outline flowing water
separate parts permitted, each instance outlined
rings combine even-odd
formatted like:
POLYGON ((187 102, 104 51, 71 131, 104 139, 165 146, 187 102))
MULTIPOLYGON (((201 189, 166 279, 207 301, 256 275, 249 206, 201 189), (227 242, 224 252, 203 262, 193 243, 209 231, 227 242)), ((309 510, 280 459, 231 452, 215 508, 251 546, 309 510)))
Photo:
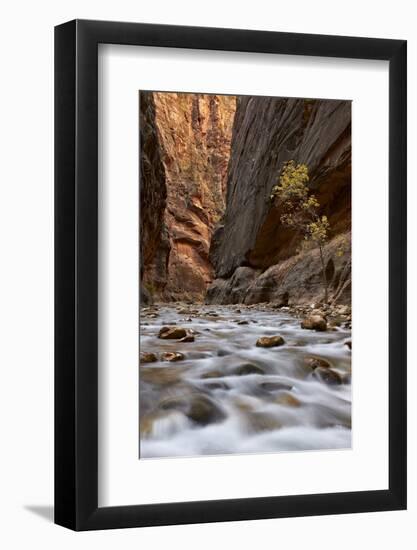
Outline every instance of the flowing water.
POLYGON ((318 332, 300 329, 300 320, 281 310, 235 306, 195 306, 185 307, 162 305, 141 314, 140 350, 160 355, 165 352, 178 352, 184 355, 183 359, 175 362, 159 361, 140 365, 140 458, 290 451, 345 448, 351 447, 351 353, 346 343, 351 337, 350 330, 338 328, 334 331, 318 332), (312 357, 326 359, 342 383, 331 385, 316 378, 307 360, 312 357), (196 337, 193 342, 182 342, 157 338, 161 327, 171 325, 185 328, 196 337), (279 347, 263 348, 255 346, 258 337, 278 335, 284 338, 285 344, 279 347))

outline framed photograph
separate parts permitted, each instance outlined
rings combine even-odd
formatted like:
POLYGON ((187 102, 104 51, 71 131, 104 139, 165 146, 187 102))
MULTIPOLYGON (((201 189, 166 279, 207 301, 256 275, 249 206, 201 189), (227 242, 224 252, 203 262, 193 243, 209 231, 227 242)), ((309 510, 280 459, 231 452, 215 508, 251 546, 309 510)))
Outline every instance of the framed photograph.
POLYGON ((406 41, 400 40, 76 20, 55 28, 55 282, 55 523, 76 530, 86 530, 406 509, 406 41))

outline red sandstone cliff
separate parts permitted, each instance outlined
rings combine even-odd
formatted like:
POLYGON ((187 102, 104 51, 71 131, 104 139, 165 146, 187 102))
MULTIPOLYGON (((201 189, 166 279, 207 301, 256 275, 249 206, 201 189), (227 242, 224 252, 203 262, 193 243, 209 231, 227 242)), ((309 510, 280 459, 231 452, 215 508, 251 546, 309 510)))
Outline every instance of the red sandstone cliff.
MULTIPOLYGON (((156 131, 163 171, 160 175, 166 188, 166 205, 164 209, 162 234, 166 244, 158 252, 162 257, 156 267, 156 255, 152 264, 145 263, 144 283, 157 298, 166 301, 189 299, 200 301, 204 299, 207 286, 213 279, 214 272, 208 256, 213 229, 223 214, 227 169, 229 158, 231 133, 235 109, 235 97, 197 94, 142 92, 140 96, 141 103, 151 100, 155 106, 154 127, 156 131)), ((147 146, 150 135, 141 131, 142 149, 147 146)), ((148 210, 148 205, 142 199, 142 210, 148 210)))

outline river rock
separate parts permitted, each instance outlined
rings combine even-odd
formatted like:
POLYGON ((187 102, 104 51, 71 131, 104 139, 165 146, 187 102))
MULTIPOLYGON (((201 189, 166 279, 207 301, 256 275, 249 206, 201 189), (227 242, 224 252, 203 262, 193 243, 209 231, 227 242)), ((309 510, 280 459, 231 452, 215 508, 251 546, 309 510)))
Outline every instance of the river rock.
POLYGON ((212 371, 208 371, 202 374, 201 377, 203 379, 218 378, 223 376, 222 372, 218 370, 210 370, 212 371))
POLYGON ((241 376, 244 375, 257 374, 264 375, 264 371, 260 366, 249 363, 245 364, 239 365, 239 366, 234 369, 233 368, 232 374, 241 376))
POLYGON ((292 386, 288 384, 281 382, 265 382, 260 384, 261 389, 262 389, 268 392, 272 392, 284 390, 291 390, 292 386))
POLYGON ((349 372, 345 374, 344 375, 342 379, 343 383, 344 384, 351 384, 351 373, 349 372))
POLYGON ((207 397, 202 395, 198 395, 193 398, 191 405, 187 413, 186 413, 189 418, 198 424, 202 425, 206 425, 210 423, 222 421, 225 417, 225 414, 223 412, 212 400, 207 397))
POLYGON ((165 366, 163 367, 142 367, 140 370, 140 381, 160 386, 167 386, 172 385, 177 383, 182 380, 182 375, 187 369, 186 367, 174 366, 165 366))
POLYGON ((317 368, 331 368, 332 365, 326 359, 319 357, 313 356, 309 356, 304 358, 304 363, 312 369, 314 370, 317 368))
POLYGON ((187 335, 179 340, 179 342, 190 343, 188 342, 193 342, 195 341, 195 337, 191 334, 187 334, 187 335))
POLYGON ((351 351, 352 347, 352 342, 351 340, 344 343, 344 345, 348 347, 351 351))
POLYGON ((320 331, 326 331, 327 329, 327 323, 323 316, 317 315, 312 315, 304 319, 301 323, 301 328, 306 329, 320 331))
POLYGON ((278 404, 287 406, 292 407, 299 407, 301 406, 301 402, 294 396, 290 393, 284 392, 279 394, 275 401, 278 404))
POLYGON ((246 413, 250 431, 256 432, 260 432, 274 430, 279 429, 283 426, 280 420, 271 414, 263 412, 257 411, 250 412, 246 413))
POLYGON ((159 332, 158 337, 162 339, 179 339, 183 338, 187 336, 187 333, 185 329, 181 327, 171 326, 165 326, 161 328, 159 332))
POLYGON ((185 357, 185 355, 179 352, 165 352, 163 353, 162 353, 161 357, 163 361, 175 362, 183 360, 185 357))
POLYGON ((157 357, 155 353, 149 352, 141 352, 140 355, 140 363, 148 363, 155 362, 157 361, 157 357))
POLYGON ((262 337, 257 340, 256 345, 258 347, 266 347, 264 348, 276 347, 281 346, 285 344, 285 341, 282 336, 278 335, 269 337, 268 336, 262 337))
POLYGON ((205 425, 223 420, 225 416, 224 412, 218 407, 216 403, 208 397, 202 394, 195 394, 189 397, 181 397, 169 398, 160 403, 160 407, 165 410, 175 409, 181 411, 191 420, 200 425, 205 425))
POLYGON ((337 372, 330 368, 317 367, 313 372, 312 375, 314 378, 329 385, 339 385, 343 383, 343 379, 337 372))

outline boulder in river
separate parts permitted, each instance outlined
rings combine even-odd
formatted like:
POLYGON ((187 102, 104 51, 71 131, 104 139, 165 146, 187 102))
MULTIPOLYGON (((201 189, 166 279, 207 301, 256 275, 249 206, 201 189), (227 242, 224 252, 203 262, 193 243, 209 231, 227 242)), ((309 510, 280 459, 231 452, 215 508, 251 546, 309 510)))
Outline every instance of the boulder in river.
POLYGON ((218 378, 223 376, 222 372, 218 370, 211 370, 202 374, 201 377, 203 379, 218 378))
POLYGON ((346 346, 351 350, 352 348, 352 341, 350 340, 348 341, 347 341, 343 344, 346 346))
POLYGON ((246 414, 246 419, 248 423, 248 427, 250 431, 256 433, 260 432, 276 430, 282 428, 282 422, 275 416, 269 413, 264 412, 260 411, 251 411, 246 414))
POLYGON ((215 402, 208 397, 202 394, 195 394, 190 396, 169 398, 160 403, 160 407, 165 410, 169 410, 172 409, 181 411, 191 420, 200 425, 205 425, 223 420, 226 416, 221 409, 217 406, 215 402))
POLYGON ((272 392, 286 390, 288 391, 292 389, 292 386, 288 384, 281 382, 275 382, 271 381, 273 382, 265 382, 259 385, 264 390, 268 392, 272 392))
POLYGON ((229 355, 231 355, 231 351, 223 349, 219 349, 217 352, 217 356, 221 357, 229 355))
POLYGON ((243 376, 241 375, 259 374, 263 375, 264 374, 264 370, 260 367, 257 365, 250 363, 245 363, 233 369, 232 373, 236 375, 243 376))
POLYGON ((185 357, 185 355, 179 352, 164 352, 161 356, 162 360, 165 361, 174 362, 183 360, 185 357))
POLYGON ((313 372, 312 375, 314 378, 329 385, 339 385, 343 383, 342 377, 334 370, 330 368, 317 367, 313 372))
POLYGON ((257 340, 256 345, 258 347, 264 347, 266 348, 282 346, 285 342, 285 341, 282 336, 278 335, 274 335, 276 336, 272 336, 268 337, 269 336, 262 337, 257 340))
POLYGON ((187 335, 179 340, 179 342, 187 343, 188 342, 193 342, 195 341, 195 337, 191 334, 187 334, 187 335))
POLYGON ((304 363, 312 369, 314 370, 319 367, 324 368, 331 368, 331 366, 330 362, 323 358, 315 356, 308 356, 304 358, 304 363))
POLYGON ((155 353, 149 352, 141 352, 140 355, 140 363, 148 363, 155 362, 157 361, 157 357, 155 353))
POLYGON ((182 374, 188 369, 182 366, 166 366, 164 367, 142 367, 140 370, 140 382, 144 382, 152 384, 159 386, 167 386, 175 384, 181 381, 182 374))
POLYGON ((159 332, 158 337, 162 339, 179 339, 183 338, 187 336, 187 332, 184 328, 175 326, 165 326, 161 328, 159 332))
POLYGON ((306 329, 320 331, 326 331, 327 329, 327 323, 323 316, 317 315, 311 315, 305 319, 301 322, 301 328, 306 329))

